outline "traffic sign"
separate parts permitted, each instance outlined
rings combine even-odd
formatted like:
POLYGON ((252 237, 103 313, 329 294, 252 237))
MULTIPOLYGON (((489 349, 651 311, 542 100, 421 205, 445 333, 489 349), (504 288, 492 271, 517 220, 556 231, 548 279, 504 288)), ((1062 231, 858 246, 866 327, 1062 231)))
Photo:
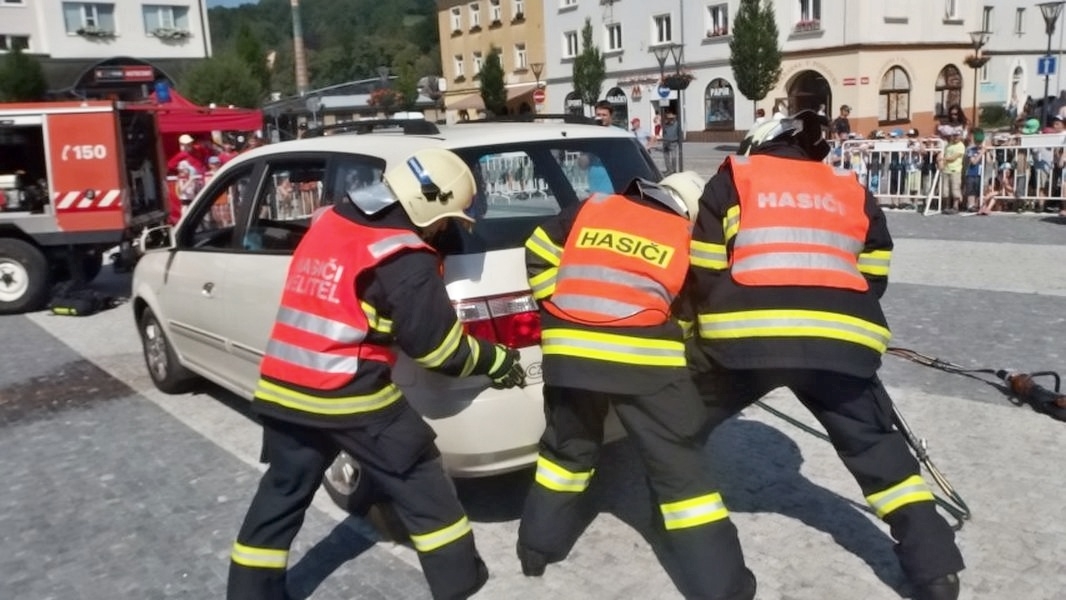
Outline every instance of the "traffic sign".
POLYGON ((1039 76, 1047 76, 1054 75, 1056 71, 1056 57, 1048 55, 1039 58, 1037 63, 1039 76))
POLYGON ((664 85, 660 85, 657 89, 657 92, 660 98, 665 99, 671 96, 671 89, 664 85))
POLYGON ((546 94, 544 90, 539 88, 534 90, 533 95, 532 93, 533 101, 537 104, 543 104, 546 98, 546 94))

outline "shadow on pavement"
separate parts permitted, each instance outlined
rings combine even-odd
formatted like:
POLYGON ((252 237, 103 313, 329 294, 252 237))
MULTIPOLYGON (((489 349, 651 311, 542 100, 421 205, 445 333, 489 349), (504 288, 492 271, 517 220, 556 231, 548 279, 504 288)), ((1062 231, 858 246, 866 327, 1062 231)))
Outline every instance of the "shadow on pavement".
POLYGON ((289 597, 295 600, 302 600, 310 597, 326 578, 345 563, 373 547, 375 542, 353 531, 353 525, 349 523, 355 517, 349 517, 345 521, 337 525, 328 536, 318 542, 294 565, 288 571, 286 585, 289 597))

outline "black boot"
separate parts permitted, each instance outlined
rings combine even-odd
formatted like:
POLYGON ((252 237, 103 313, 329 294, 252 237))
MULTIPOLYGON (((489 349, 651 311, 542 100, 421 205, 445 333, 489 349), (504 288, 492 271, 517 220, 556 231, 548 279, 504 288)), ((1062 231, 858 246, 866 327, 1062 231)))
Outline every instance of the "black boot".
POLYGON ((915 585, 914 600, 957 600, 960 592, 960 584, 958 574, 953 573, 948 575, 942 576, 921 584, 915 585))
POLYGON ((523 574, 530 577, 540 577, 545 573, 547 562, 547 558, 541 553, 523 546, 520 542, 516 546, 516 552, 520 562, 523 574))

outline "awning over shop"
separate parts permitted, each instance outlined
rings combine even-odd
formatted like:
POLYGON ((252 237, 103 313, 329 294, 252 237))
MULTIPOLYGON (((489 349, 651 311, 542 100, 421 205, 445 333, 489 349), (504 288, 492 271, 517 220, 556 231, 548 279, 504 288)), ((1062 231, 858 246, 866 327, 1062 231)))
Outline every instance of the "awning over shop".
MULTIPOLYGON (((476 93, 447 104, 446 108, 449 110, 484 110, 485 107, 482 99, 480 93, 476 93)), ((536 88, 536 84, 524 84, 507 88, 507 102, 511 102, 527 96, 531 99, 532 93, 536 88)))

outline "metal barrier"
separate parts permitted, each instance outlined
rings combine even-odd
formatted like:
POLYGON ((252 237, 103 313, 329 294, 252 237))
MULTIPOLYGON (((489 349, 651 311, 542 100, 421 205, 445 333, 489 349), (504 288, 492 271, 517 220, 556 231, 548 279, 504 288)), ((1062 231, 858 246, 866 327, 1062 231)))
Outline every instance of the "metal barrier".
POLYGON ((946 144, 939 138, 863 140, 849 140, 835 147, 826 159, 829 164, 851 170, 855 173, 859 181, 873 193, 875 197, 894 206, 916 205, 926 215, 942 212, 941 170, 938 161, 946 144))

